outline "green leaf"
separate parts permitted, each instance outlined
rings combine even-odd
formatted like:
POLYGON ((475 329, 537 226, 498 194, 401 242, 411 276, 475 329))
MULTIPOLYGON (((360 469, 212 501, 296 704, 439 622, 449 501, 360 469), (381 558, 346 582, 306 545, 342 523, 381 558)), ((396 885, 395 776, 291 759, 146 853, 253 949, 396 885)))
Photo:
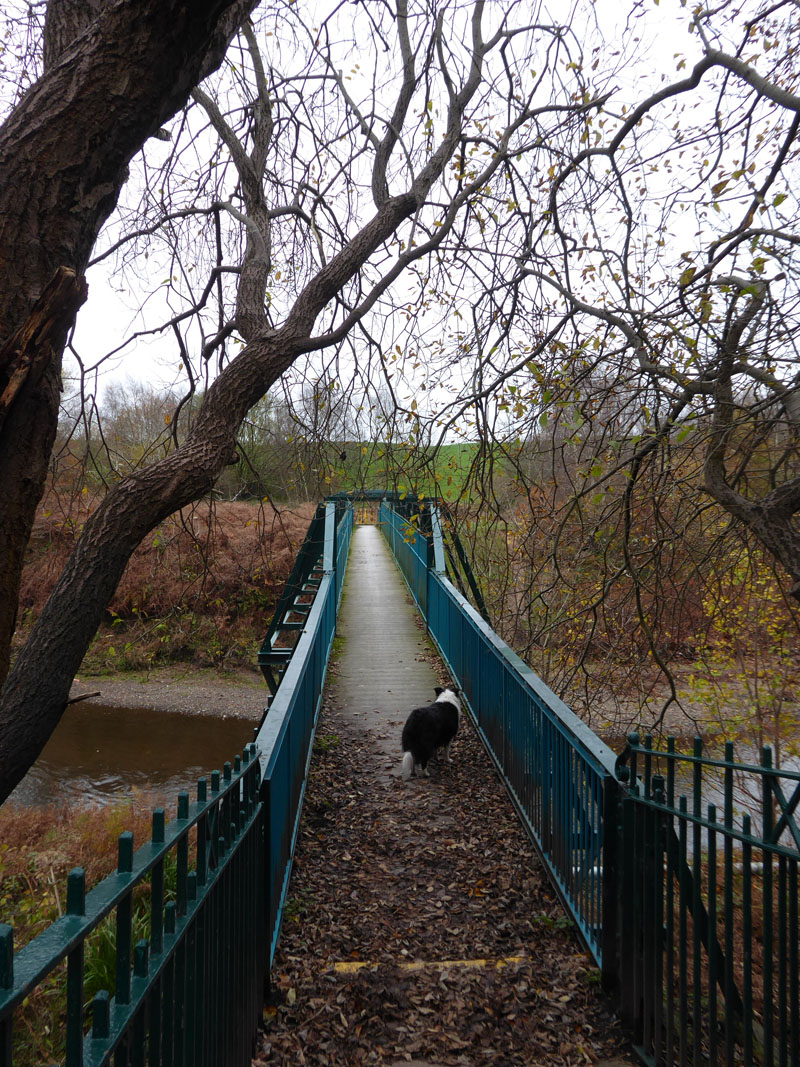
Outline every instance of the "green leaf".
POLYGON ((689 266, 681 274, 679 283, 682 288, 690 284, 694 277, 697 269, 693 266, 689 266))

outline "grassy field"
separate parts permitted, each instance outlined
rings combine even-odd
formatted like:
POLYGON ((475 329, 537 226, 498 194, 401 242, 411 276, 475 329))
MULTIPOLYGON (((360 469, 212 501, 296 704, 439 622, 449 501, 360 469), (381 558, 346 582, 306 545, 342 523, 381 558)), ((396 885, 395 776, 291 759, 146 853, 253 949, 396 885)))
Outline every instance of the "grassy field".
POLYGON ((447 500, 454 500, 462 496, 471 469, 479 454, 479 445, 475 443, 446 444, 435 450, 421 450, 402 443, 372 442, 349 442, 344 446, 332 446, 340 451, 332 454, 332 491, 355 489, 380 489, 387 488, 398 491, 440 496, 447 500))

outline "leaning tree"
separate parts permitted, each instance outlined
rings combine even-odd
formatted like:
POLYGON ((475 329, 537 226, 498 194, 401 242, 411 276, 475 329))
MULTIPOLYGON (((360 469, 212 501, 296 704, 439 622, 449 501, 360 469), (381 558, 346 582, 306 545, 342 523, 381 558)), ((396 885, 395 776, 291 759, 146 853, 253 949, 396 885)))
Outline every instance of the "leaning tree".
MULTIPOLYGON (((242 35, 218 78, 199 82, 220 57, 224 38, 212 20, 221 4, 202 11, 112 3, 70 8, 71 43, 45 47, 45 72, 20 100, 0 131, 4 263, 2 347, 10 403, 1 441, 4 480, 21 503, 4 527, 5 601, 11 604, 54 430, 61 351, 84 292, 86 265, 130 163, 141 179, 110 225, 102 253, 113 245, 129 268, 145 275, 155 241, 170 264, 166 339, 190 373, 190 392, 206 366, 215 365, 190 429, 169 455, 116 482, 87 521, 70 559, 5 682, 0 700, 0 797, 6 797, 40 751, 64 710, 71 682, 130 556, 145 535, 169 514, 208 492, 225 466, 236 460, 237 433, 249 409, 300 359, 321 350, 382 365, 413 358, 394 333, 390 353, 380 322, 457 314, 456 280, 447 280, 445 254, 454 248, 472 265, 504 218, 482 206, 494 183, 509 183, 526 155, 548 153, 567 127, 600 104, 577 93, 572 63, 579 50, 568 28, 537 21, 534 9, 518 4, 427 5, 398 0, 395 6, 362 3, 320 12, 320 5, 276 4, 251 24, 247 4, 232 5, 242 35), (201 26, 211 40, 192 68, 167 48, 202 51, 201 26), (191 92, 192 103, 169 125, 167 119, 191 92), (131 158, 147 136, 171 138, 149 142, 138 162, 131 158), (152 165, 153 151, 167 142, 170 149, 152 165), (153 54, 136 51, 140 38, 153 54), (85 24, 72 25, 79 8, 85 24)), ((7 649, 14 608, 2 636, 7 649)))
POLYGON ((787 180, 798 119, 790 0, 755 12, 745 27, 732 5, 695 19, 697 54, 653 89, 644 74, 625 90, 625 47, 604 43, 590 6, 563 27, 522 3, 271 4, 256 12, 252 3, 182 7, 50 1, 44 37, 44 73, 22 96, 0 130, 2 424, 0 474, 12 505, 2 519, 0 648, 9 648, 20 568, 55 427, 61 352, 86 286, 101 287, 105 266, 144 292, 142 326, 185 370, 192 420, 174 418, 175 446, 168 455, 116 482, 86 523, 72 556, 6 680, 0 698, 0 797, 5 797, 35 758, 64 710, 70 684, 131 554, 157 522, 209 491, 225 466, 236 461, 239 432, 247 413, 279 380, 312 363, 316 380, 374 378, 415 436, 430 416, 439 435, 460 429, 513 446, 520 474, 541 471, 541 458, 528 466, 531 444, 551 457, 549 477, 532 486, 520 476, 524 499, 552 492, 548 552, 530 600, 546 618, 560 587, 559 549, 577 519, 590 521, 577 545, 601 542, 601 580, 580 611, 591 629, 614 583, 631 574, 642 626, 651 626, 642 593, 649 575, 631 535, 632 495, 679 436, 704 442, 705 493, 765 541, 794 575, 793 237, 784 216, 796 200, 787 180), (732 456, 753 426, 760 477, 732 456), (240 31, 218 74, 212 74, 236 25, 240 31), (687 107, 663 123, 670 101, 687 107))

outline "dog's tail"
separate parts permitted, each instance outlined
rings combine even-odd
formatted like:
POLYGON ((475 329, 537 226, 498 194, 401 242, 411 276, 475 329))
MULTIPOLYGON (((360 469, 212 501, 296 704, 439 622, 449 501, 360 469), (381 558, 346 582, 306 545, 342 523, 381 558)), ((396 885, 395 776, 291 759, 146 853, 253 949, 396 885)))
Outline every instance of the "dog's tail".
POLYGON ((404 753, 402 763, 402 774, 403 780, 408 780, 412 775, 414 767, 414 758, 411 752, 408 751, 404 753))

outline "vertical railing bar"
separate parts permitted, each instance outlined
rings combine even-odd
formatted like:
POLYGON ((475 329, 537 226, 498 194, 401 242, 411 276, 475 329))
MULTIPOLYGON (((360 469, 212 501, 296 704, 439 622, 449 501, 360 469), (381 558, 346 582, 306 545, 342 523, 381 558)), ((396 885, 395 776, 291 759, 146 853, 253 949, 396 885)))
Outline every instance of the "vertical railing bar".
POLYGON ((583 772, 584 765, 575 752, 575 772, 578 782, 578 792, 580 807, 579 813, 580 823, 579 831, 580 853, 580 862, 585 873, 579 899, 579 910, 585 917, 588 935, 592 936, 591 895, 591 883, 594 876, 594 866, 592 859, 590 830, 591 824, 591 805, 588 787, 588 773, 583 772))
POLYGON ((779 1060, 780 1067, 787 1067, 787 1061, 789 1042, 785 1039, 788 1032, 788 985, 787 962, 787 907, 788 903, 787 858, 781 854, 778 858, 778 939, 777 943, 778 955, 778 1034, 781 1035, 778 1042, 779 1060))
MULTIPOLYGON (((214 1009, 212 1000, 210 1000, 208 986, 209 978, 207 959, 210 900, 206 899, 195 916, 195 966, 196 970, 195 1023, 195 1061, 199 1067, 207 1067, 210 1063, 208 1047, 208 1016, 214 1009)), ((199 888, 199 877, 195 881, 199 888)))
MULTIPOLYGON (((762 943, 763 965, 763 1031, 765 1066, 771 1067, 774 1062, 774 1032, 773 1021, 774 999, 773 964, 773 873, 772 869, 773 855, 770 849, 763 849, 762 901, 763 931, 762 943)), ((772 755, 770 746, 763 746, 762 751, 762 766, 764 770, 762 777, 762 841, 771 841, 773 826, 771 780, 772 755)))
POLYGON ((675 753, 675 737, 670 735, 667 740, 667 751, 668 755, 667 764, 667 806, 673 810, 675 806, 675 759, 673 758, 675 753))
POLYGON ((149 1034, 148 1040, 149 1058, 149 1067, 161 1067, 162 1060, 161 1055, 161 1030, 163 1014, 162 998, 163 982, 163 976, 160 976, 152 985, 148 1000, 149 1034))
MULTIPOLYGON (((744 815, 742 822, 743 834, 742 857, 743 880, 742 885, 742 951, 743 985, 742 996, 744 1011, 743 1058, 745 1067, 753 1067, 753 1030, 752 1026, 753 1010, 753 996, 752 979, 753 957, 752 914, 752 849, 750 843, 751 820, 749 815, 744 815)), ((726 1026, 732 1027, 729 1010, 726 1005, 726 1026)))
MULTIPOLYGON (((177 914, 179 918, 186 914, 187 902, 188 848, 188 828, 187 831, 181 834, 177 842, 176 855, 177 870, 176 875, 176 898, 177 914)), ((177 803, 177 820, 187 822, 189 815, 189 793, 184 791, 178 794, 177 803)))
POLYGON ((688 899, 687 876, 688 872, 687 855, 687 798, 682 794, 679 801, 680 820, 679 825, 679 852, 678 856, 679 872, 679 960, 678 964, 679 986, 679 1024, 678 1028, 680 1063, 681 1067, 686 1067, 688 1052, 687 1038, 688 1034, 688 992, 687 969, 687 948, 688 930, 687 925, 688 899))
POLYGON ((602 898, 603 922, 601 936, 602 981, 605 993, 617 996, 619 987, 618 918, 618 907, 620 890, 618 880, 618 860, 619 837, 618 829, 620 797, 620 787, 615 779, 609 775, 603 785, 602 898))
MULTIPOLYGON (((185 944, 186 974, 184 1054, 186 1064, 194 1066, 197 1062, 197 1012, 198 980, 197 967, 197 917, 192 917, 189 922, 184 937, 185 944)), ((196 901, 197 885, 196 870, 187 873, 186 886, 187 909, 196 901)))
POLYGON ((643 747, 645 748, 644 769, 643 775, 644 781, 644 795, 647 799, 651 797, 652 754, 652 736, 649 734, 645 734, 643 747))
MULTIPOLYGON (((115 1001, 120 1004, 129 1004, 130 994, 132 951, 132 889, 130 889, 117 904, 116 915, 116 958, 115 1001)), ((119 835, 117 872, 128 874, 133 871, 133 833, 126 831, 119 835)))
POLYGON ((222 828, 225 840, 226 851, 232 842, 232 835, 231 831, 232 823, 232 801, 230 785, 232 780, 232 766, 230 762, 226 761, 223 766, 223 778, 225 793, 223 800, 223 826, 222 828))
MULTIPOLYGON (((162 1059, 163 1067, 177 1067, 174 1055, 174 1036, 177 1028, 176 1021, 180 1026, 179 1009, 175 995, 175 955, 171 954, 166 963, 163 975, 163 996, 164 1012, 162 1030, 162 1059)), ((165 906, 165 915, 164 920, 165 934, 170 937, 174 936, 176 927, 176 905, 174 901, 169 901, 165 906)))
MULTIPOLYGON (((693 746, 693 754, 696 761, 693 766, 693 802, 692 807, 694 820, 692 828, 693 856, 692 946, 693 950, 692 980, 693 984, 693 1062, 700 1066, 702 1053, 702 1020, 704 1016, 702 1001, 702 930, 701 926, 702 900, 702 828, 699 822, 702 808, 702 776, 703 766, 701 760, 703 750, 702 739, 696 736, 693 746)), ((711 943, 709 939, 709 954, 712 954, 711 943)))
POLYGON ((596 854, 596 843, 594 827, 594 775, 581 759, 580 766, 581 782, 583 793, 583 862, 589 874, 583 894, 583 907, 587 916, 587 922, 592 936, 596 941, 597 933, 594 911, 594 895, 599 875, 599 860, 596 854))
MULTIPOLYGON (((163 949, 164 880, 164 862, 162 858, 154 866, 151 873, 151 935, 150 940, 151 948, 154 953, 160 953, 163 949)), ((165 812, 163 808, 153 810, 151 840, 154 847, 163 844, 165 839, 165 812)))
MULTIPOLYGON (((67 971, 66 1019, 66 1036, 65 1061, 66 1067, 83 1067, 83 1011, 84 989, 84 940, 80 939, 78 945, 68 954, 67 971)), ((71 916, 83 916, 85 912, 85 899, 86 893, 85 874, 82 868, 75 868, 68 874, 67 902, 66 913, 71 916)))
MULTIPOLYGON (((208 970, 210 985, 207 995, 210 1003, 216 1003, 225 993, 220 979, 222 944, 222 934, 220 918, 223 911, 219 887, 210 904, 208 918, 208 939, 209 947, 208 970)), ((209 1060, 213 1064, 220 1054, 221 1029, 217 1012, 208 1012, 208 1034, 209 1060)))
POLYGON ((715 1067, 717 1060, 717 959, 717 846, 715 826, 717 814, 715 805, 711 804, 708 808, 708 839, 707 860, 708 880, 707 884, 708 902, 707 910, 708 918, 708 949, 707 956, 708 978, 708 1001, 709 1033, 708 1037, 709 1061, 711 1067, 715 1067))
MULTIPOLYGON (((209 817, 207 809, 196 825, 196 859, 195 864, 199 885, 205 886, 208 876, 208 827, 209 817)), ((199 777, 196 786, 198 804, 206 805, 208 797, 208 785, 206 777, 199 777)))
POLYGON ((645 855, 645 822, 648 813, 647 809, 637 804, 634 799, 631 804, 633 821, 633 852, 635 859, 633 871, 633 901, 631 910, 633 947, 633 991, 636 1025, 635 1031, 640 1042, 644 1042, 645 1026, 644 1007, 644 985, 645 963, 644 953, 647 898, 647 877, 645 855))
POLYGON ((173 1059, 175 1067, 191 1067, 185 1057, 186 1007, 186 937, 179 941, 175 953, 174 981, 175 1025, 173 1033, 173 1059))
MULTIPOLYGON (((219 991, 218 1000, 227 1001, 231 991, 231 960, 230 927, 234 902, 230 898, 230 885, 231 865, 227 864, 219 892, 219 914, 220 952, 218 958, 219 991)), ((224 1043, 226 1036, 226 1021, 222 1014, 218 1014, 218 1055, 222 1058, 224 1051, 224 1043)))
MULTIPOLYGON (((228 926, 228 934, 226 940, 227 953, 229 961, 228 982, 228 988, 234 991, 234 996, 227 1005, 227 1025, 234 1030, 227 1031, 232 1034, 239 1029, 232 1008, 239 1003, 237 984, 237 979, 239 956, 238 929, 241 906, 237 892, 237 862, 234 860, 229 863, 227 872, 229 909, 228 926)), ((230 1043, 235 1047, 229 1051, 235 1054, 236 1040, 230 1043)), ((231 819, 231 829, 236 825, 235 819, 231 819)))
POLYGON ((664 965, 666 1001, 665 1010, 665 1062, 672 1063, 675 1051, 675 981, 675 882, 678 869, 676 865, 678 844, 678 839, 674 826, 675 820, 674 807, 670 798, 670 772, 672 761, 668 761, 668 778, 667 805, 671 813, 665 829, 667 837, 666 846, 667 857, 665 879, 665 958, 664 965))
MULTIPOLYGON (((131 1057, 132 1067, 145 1067, 146 1041, 146 1000, 135 1013, 132 1025, 131 1057)), ((140 980, 146 980, 149 967, 149 948, 147 940, 141 940, 135 945, 133 969, 134 977, 140 980)))
MULTIPOLYGON (((241 922, 244 911, 240 865, 241 861, 240 849, 237 847, 236 857, 231 866, 231 895, 233 903, 231 919, 231 931, 230 948, 233 974, 231 987, 234 994, 231 1000, 230 1008, 240 1008, 244 1003, 243 990, 241 985, 243 944, 242 939, 241 922)), ((232 1038, 232 1062, 239 1064, 240 1060, 243 1029, 242 1021, 237 1014, 231 1009, 228 1021, 232 1038)), ((239 814, 236 816, 238 845, 238 830, 241 826, 239 814)))
MULTIPOLYGON (((665 928, 664 911, 665 843, 665 815, 660 809, 655 812, 655 832, 656 872, 655 882, 656 894, 654 922, 653 971, 654 979, 654 1057, 655 1067, 661 1067, 665 1063, 664 1050, 664 932, 665 928)), ((662 807, 665 801, 663 776, 659 776, 654 782, 654 799, 662 807)), ((666 877, 670 877, 667 869, 666 877)))
MULTIPOLYGON (((655 1007, 653 999, 654 983, 650 980, 655 960, 655 892, 654 883, 656 875, 655 843, 652 828, 656 813, 649 805, 640 811, 641 837, 641 914, 642 918, 641 955, 642 1048, 651 1051, 654 1043, 654 1023, 655 1007)), ((651 797, 651 767, 647 756, 646 765, 646 795, 651 797)))
MULTIPOLYGON (((248 982, 249 975, 247 946, 248 942, 249 913, 248 908, 248 887, 250 883, 250 872, 244 841, 237 851, 236 875, 238 884, 237 895, 240 905, 236 915, 239 929, 237 954, 238 962, 237 987, 240 993, 237 999, 240 1015, 236 1028, 239 1038, 239 1063, 244 1061, 247 1041, 249 1034, 247 1029, 248 1017, 247 1009, 248 1003, 248 982)), ((240 811, 240 819, 243 823, 245 813, 243 807, 240 811)))
POLYGON ((637 933, 632 908, 635 890, 634 886, 636 865, 634 833, 634 802, 630 794, 625 794, 621 802, 619 843, 619 876, 620 910, 623 920, 619 933, 619 973, 621 985, 620 996, 623 1024, 630 1029, 634 1028, 636 1011, 633 958, 637 933))
POLYGON ((789 962, 790 988, 789 998, 790 1002, 791 1061, 793 1064, 800 1063, 800 959, 800 939, 797 935, 798 929, 798 862, 792 859, 789 870, 789 907, 790 955, 789 962))
POLYGON ((105 1042, 110 1037, 110 993, 106 990, 100 990, 94 996, 92 1002, 92 1024, 91 1039, 105 1042))
POLYGON ((724 995, 725 1003, 725 1049, 726 1063, 734 1063, 735 1035, 735 1028, 732 1024, 733 1012, 733 993, 735 981, 734 966, 734 943, 735 921, 734 898, 733 841, 732 835, 734 814, 733 783, 733 770, 732 766, 734 754, 733 742, 726 742, 724 752, 726 765, 724 775, 724 824, 726 831, 724 839, 724 891, 725 953, 724 995))

